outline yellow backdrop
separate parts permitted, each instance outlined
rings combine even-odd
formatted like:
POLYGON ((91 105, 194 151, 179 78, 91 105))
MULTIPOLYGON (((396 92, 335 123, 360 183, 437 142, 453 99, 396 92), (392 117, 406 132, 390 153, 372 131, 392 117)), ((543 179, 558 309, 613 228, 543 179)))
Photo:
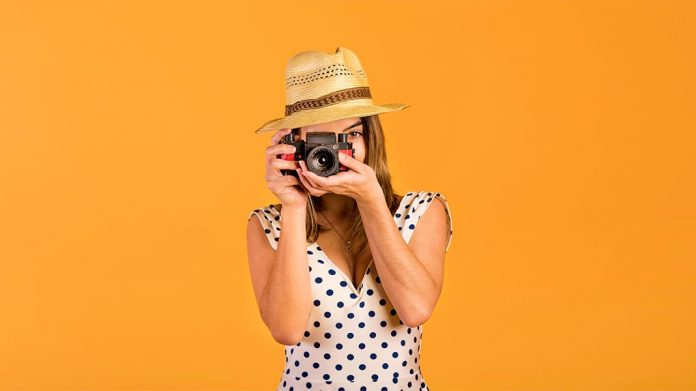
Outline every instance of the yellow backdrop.
POLYGON ((696 2, 453 3, 385 2, 230 3, 216 2, 3 2, 0 10, 0 390, 271 390, 278 384, 285 354, 262 323, 255 303, 246 259, 245 232, 249 210, 276 201, 264 183, 264 151, 273 133, 253 134, 263 122, 283 115, 285 62, 300 50, 334 51, 339 44, 357 52, 365 68, 375 101, 410 103, 404 111, 382 115, 391 169, 397 191, 436 190, 448 197, 455 233, 446 260, 444 291, 434 315, 424 326, 421 369, 432 390, 696 390, 696 266, 696 71, 696 2))

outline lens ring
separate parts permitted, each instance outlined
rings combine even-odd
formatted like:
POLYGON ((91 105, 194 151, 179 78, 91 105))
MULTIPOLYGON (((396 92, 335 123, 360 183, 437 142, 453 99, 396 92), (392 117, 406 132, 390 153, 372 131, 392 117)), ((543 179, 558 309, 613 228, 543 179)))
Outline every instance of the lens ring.
POLYGON ((330 175, 331 172, 337 171, 338 165, 338 160, 331 149, 321 146, 313 149, 311 151, 308 155, 305 163, 306 163, 308 169, 318 175, 326 177, 330 175), (322 157, 326 157, 329 162, 325 164, 317 164, 316 161, 322 157))

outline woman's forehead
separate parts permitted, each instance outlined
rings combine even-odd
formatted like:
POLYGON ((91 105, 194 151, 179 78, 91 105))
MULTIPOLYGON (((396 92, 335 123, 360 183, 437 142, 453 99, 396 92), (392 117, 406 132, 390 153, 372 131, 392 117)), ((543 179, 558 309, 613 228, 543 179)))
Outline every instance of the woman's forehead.
POLYGON ((311 131, 341 132, 342 132, 350 128, 357 127, 361 125, 362 123, 359 117, 354 118, 349 118, 337 120, 329 122, 310 125, 305 126, 301 127, 302 132, 311 131))

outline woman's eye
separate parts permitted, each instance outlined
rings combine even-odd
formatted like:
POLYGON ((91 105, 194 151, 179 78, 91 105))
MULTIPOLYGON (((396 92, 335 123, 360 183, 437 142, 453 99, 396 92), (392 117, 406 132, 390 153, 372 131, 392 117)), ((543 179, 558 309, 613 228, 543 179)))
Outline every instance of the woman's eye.
POLYGON ((362 133, 358 131, 353 131, 349 133, 352 137, 357 137, 358 135, 362 135, 362 133))

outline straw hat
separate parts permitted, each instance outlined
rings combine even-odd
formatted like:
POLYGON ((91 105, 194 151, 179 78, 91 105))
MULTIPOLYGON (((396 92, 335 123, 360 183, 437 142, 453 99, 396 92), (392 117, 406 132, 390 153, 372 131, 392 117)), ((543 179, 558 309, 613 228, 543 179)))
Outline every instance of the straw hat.
POLYGON ((285 69, 285 80, 286 96, 285 117, 274 119, 267 122, 254 132, 257 134, 288 128, 294 128, 346 118, 359 117, 402 110, 410 105, 399 103, 377 104, 373 102, 366 75, 356 54, 348 49, 339 46, 333 55, 317 51, 307 51, 299 52, 289 59, 285 69))

